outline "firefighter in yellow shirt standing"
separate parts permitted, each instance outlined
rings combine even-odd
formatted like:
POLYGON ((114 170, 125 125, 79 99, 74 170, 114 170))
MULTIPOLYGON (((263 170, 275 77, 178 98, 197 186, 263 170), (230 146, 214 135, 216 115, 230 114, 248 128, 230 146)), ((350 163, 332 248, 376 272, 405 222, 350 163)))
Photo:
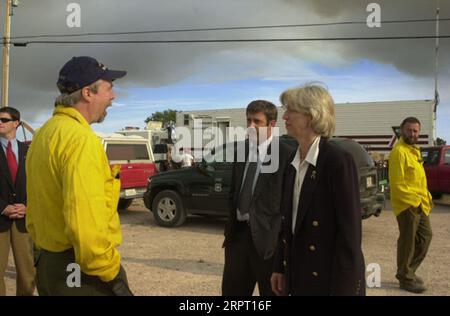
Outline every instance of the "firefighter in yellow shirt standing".
POLYGON ((422 279, 416 275, 416 271, 426 256, 432 237, 429 215, 433 205, 431 195, 427 188, 427 182, 420 151, 417 145, 421 127, 420 121, 414 117, 408 117, 401 123, 401 138, 391 152, 389 160, 389 177, 392 207, 397 219, 400 234, 397 243, 397 272, 396 277, 400 283, 400 288, 415 293, 423 293, 426 289, 422 279))
POLYGON ((73 58, 64 65, 60 71, 57 85, 61 95, 56 98, 54 114, 35 134, 26 161, 28 204, 26 223, 28 230, 38 249, 35 261, 37 272, 36 283, 39 295, 132 295, 128 285, 126 274, 120 263, 120 254, 116 248, 122 241, 121 229, 117 209, 120 190, 119 169, 110 168, 106 154, 99 139, 91 128, 90 124, 102 122, 107 114, 106 110, 111 104, 115 97, 112 81, 125 76, 126 72, 110 70, 93 58, 84 56, 73 58))

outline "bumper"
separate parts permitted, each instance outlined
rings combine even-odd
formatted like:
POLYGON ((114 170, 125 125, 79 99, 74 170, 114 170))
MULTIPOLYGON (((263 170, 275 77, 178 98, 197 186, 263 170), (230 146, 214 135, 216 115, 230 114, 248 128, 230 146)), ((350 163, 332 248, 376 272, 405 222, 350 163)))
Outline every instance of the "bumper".
POLYGON ((120 197, 121 199, 125 199, 142 198, 143 197, 146 190, 146 188, 129 188, 125 189, 121 189, 120 193, 120 197))
POLYGON ((383 193, 380 193, 373 196, 366 198, 361 198, 361 214, 363 219, 369 218, 369 217, 373 215, 378 216, 382 210, 385 206, 385 197, 383 193))
POLYGON ((147 190, 144 194, 143 196, 144 204, 146 207, 146 208, 150 210, 151 209, 150 196, 150 190, 147 190))

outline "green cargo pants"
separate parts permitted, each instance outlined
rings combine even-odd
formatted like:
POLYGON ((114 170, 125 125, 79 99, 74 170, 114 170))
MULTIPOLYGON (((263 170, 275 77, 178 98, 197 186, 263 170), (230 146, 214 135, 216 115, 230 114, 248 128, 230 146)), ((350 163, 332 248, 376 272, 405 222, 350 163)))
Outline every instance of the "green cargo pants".
POLYGON ((58 253, 49 252, 44 250, 36 249, 35 251, 36 283, 37 289, 40 296, 114 296, 113 292, 105 282, 101 281, 98 277, 86 275, 78 269, 79 275, 73 265, 69 266, 70 264, 75 262, 75 257, 73 249, 58 253), (79 281, 77 283, 77 276, 79 281))
POLYGON ((397 243, 397 273, 396 278, 401 282, 416 283, 416 277, 415 273, 427 254, 432 237, 432 231, 430 223, 429 216, 424 214, 420 206, 416 208, 411 207, 402 212, 397 216, 397 220, 400 234, 397 243))

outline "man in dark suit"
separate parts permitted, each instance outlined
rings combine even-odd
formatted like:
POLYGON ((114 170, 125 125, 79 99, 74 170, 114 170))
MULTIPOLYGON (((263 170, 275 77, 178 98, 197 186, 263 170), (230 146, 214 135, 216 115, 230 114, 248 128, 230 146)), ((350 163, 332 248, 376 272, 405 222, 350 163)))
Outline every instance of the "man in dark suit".
POLYGON ((25 224, 26 205, 27 201, 26 190, 25 159, 28 148, 26 144, 21 142, 16 139, 16 130, 20 123, 20 112, 14 108, 8 107, 0 108, 0 140, 1 144, 0 157, 0 268, 0 295, 6 295, 4 279, 5 272, 7 267, 10 247, 12 247, 17 275, 16 280, 16 295, 33 295, 35 286, 34 283, 35 273, 33 263, 32 244, 31 239, 26 229, 25 224))
POLYGON ((249 129, 249 139, 244 144, 240 143, 235 151, 235 161, 233 165, 231 190, 233 207, 225 231, 225 261, 222 284, 222 295, 251 296, 257 282, 260 294, 265 296, 274 295, 270 286, 270 279, 273 263, 273 256, 276 246, 281 222, 280 207, 282 178, 287 162, 287 158, 292 151, 291 147, 274 138, 272 133, 277 120, 277 107, 268 101, 258 100, 250 103, 246 109, 247 125, 249 129), (246 153, 241 162, 237 158, 244 148, 246 153))

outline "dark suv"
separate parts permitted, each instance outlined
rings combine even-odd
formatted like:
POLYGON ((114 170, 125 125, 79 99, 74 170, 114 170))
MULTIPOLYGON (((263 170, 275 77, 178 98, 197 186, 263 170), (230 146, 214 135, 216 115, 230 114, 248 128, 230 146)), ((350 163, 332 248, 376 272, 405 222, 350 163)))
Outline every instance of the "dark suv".
MULTIPOLYGON (((231 206, 230 192, 232 164, 224 159, 218 159, 222 161, 202 162, 190 168, 173 170, 160 173, 149 178, 147 190, 144 196, 144 202, 147 208, 153 211, 155 219, 159 225, 169 227, 179 226, 183 224, 188 214, 203 215, 226 216, 230 213, 231 206)), ((372 159, 364 148, 356 142, 349 139, 334 138, 330 140, 352 155, 359 171, 361 204, 361 213, 363 220, 373 215, 378 216, 384 206, 384 194, 378 192, 378 185, 377 170, 372 159)), ((282 136, 280 140, 297 147, 296 141, 290 137, 282 136)), ((220 148, 218 153, 215 153, 215 157, 225 157, 225 152, 220 148)))

